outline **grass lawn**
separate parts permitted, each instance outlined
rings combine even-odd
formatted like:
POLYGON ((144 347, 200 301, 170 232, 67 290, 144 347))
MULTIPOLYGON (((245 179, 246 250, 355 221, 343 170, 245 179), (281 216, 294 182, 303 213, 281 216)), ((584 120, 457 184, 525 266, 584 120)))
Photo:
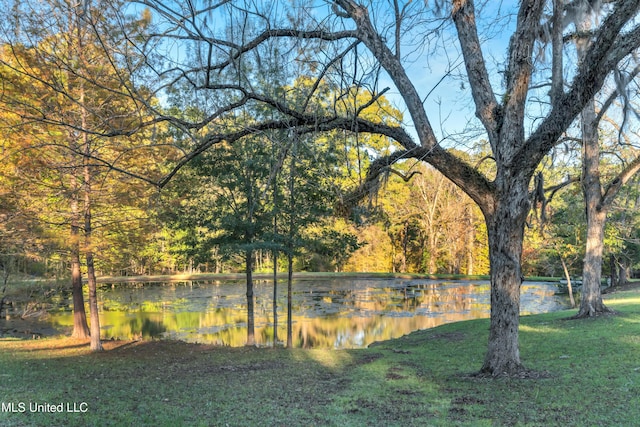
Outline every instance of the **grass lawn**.
POLYGON ((541 373, 540 378, 514 379, 487 379, 472 376, 482 365, 488 334, 488 320, 475 320, 441 326, 360 350, 295 350, 216 347, 167 341, 105 342, 105 353, 90 354, 87 343, 64 338, 32 340, 0 339, 0 426, 126 425, 173 426, 413 426, 636 426, 640 424, 640 290, 633 289, 607 295, 607 305, 618 313, 593 320, 565 320, 574 310, 521 318, 521 359, 526 366, 541 373))

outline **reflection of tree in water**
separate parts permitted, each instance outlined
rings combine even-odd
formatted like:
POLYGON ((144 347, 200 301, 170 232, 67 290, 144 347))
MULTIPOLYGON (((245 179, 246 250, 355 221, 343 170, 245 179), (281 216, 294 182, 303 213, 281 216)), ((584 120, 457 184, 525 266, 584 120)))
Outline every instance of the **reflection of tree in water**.
POLYGON ((303 348, 348 348, 365 346, 373 341, 387 339, 400 336, 411 332, 422 321, 412 318, 394 318, 364 317, 342 318, 338 317, 329 319, 323 318, 306 319, 302 318, 297 320, 295 328, 295 346, 303 348))
MULTIPOLYGON (((489 283, 448 282, 442 283, 418 280, 400 281, 361 281, 306 283, 295 292, 293 326, 294 346, 306 348, 348 348, 365 346, 373 342, 395 338, 420 329, 430 328, 445 323, 489 316, 489 283), (333 290, 331 286, 342 286, 333 290)), ((122 289, 123 295, 113 289, 108 298, 103 298, 104 304, 101 318, 105 338, 119 338, 128 339, 137 337, 154 338, 162 337, 222 345, 243 346, 246 341, 246 313, 241 286, 231 288, 214 286, 207 289, 203 287, 194 294, 182 292, 169 296, 176 291, 169 287, 154 287, 147 289, 143 299, 140 289, 133 289, 135 306, 121 303, 131 300, 129 291, 122 289)), ((256 339, 259 345, 271 346, 273 342, 273 324, 270 293, 265 292, 256 296, 256 339)), ((548 301, 558 297, 543 297, 550 292, 546 287, 523 285, 523 300, 544 311, 553 308, 548 301)), ((67 313, 51 313, 53 323, 72 324, 71 314, 67 313), (59 315, 68 316, 61 322, 59 315)), ((286 336, 286 313, 281 311, 278 336, 286 336)), ((286 307, 284 294, 279 304, 281 310, 286 307)), ((177 286, 176 290, 192 290, 177 286)), ((261 287, 271 291, 269 284, 261 287)))
POLYGON ((140 331, 142 337, 147 338, 157 338, 161 336, 167 329, 162 322, 153 321, 148 318, 144 318, 141 325, 138 327, 139 319, 131 320, 131 329, 140 331))
POLYGON ((433 312, 444 313, 469 311, 473 302, 471 295, 484 289, 471 284, 466 284, 458 286, 448 286, 438 283, 417 283, 395 288, 376 288, 368 289, 368 298, 361 298, 356 301, 356 307, 361 311, 369 312, 398 313, 408 312, 413 313, 421 309, 425 312, 433 312))

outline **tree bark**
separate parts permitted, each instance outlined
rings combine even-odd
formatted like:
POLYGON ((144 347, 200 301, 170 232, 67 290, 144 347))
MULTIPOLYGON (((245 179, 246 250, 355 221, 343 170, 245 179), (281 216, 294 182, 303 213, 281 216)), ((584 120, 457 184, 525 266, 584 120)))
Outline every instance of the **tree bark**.
MULTIPOLYGON (((273 347, 277 347, 278 337, 278 302, 277 304, 278 279, 277 275, 278 271, 278 256, 279 252, 277 248, 274 248, 272 252, 273 258, 273 299, 272 303, 273 315, 273 347)), ((278 211, 279 207, 278 192, 278 167, 273 163, 272 168, 274 174, 273 179, 273 227, 274 239, 278 239, 278 211)), ((276 153, 277 151, 274 143, 272 146, 273 152, 273 160, 277 159, 276 153)))
POLYGON ((480 374, 494 376, 512 376, 521 374, 524 370, 520 360, 519 347, 519 327, 520 289, 523 280, 521 266, 525 219, 529 210, 528 189, 528 181, 522 178, 518 180, 502 179, 503 187, 510 187, 510 192, 500 192, 504 197, 496 201, 494 212, 485 212, 489 241, 491 292, 491 319, 487 353, 480 374), (512 185, 507 184, 511 181, 512 185))
MULTIPOLYGON (((5 294, 8 280, 9 276, 9 271, 7 266, 5 263, 3 270, 3 285, 2 290, 0 293, 1 298, 0 299, 0 318, 2 318, 2 313, 5 302, 6 296, 5 294)), ((5 314, 5 318, 7 317, 5 314)))
POLYGON ((287 292, 287 348, 289 349, 293 348, 292 327, 292 289, 293 267, 293 255, 291 250, 289 250, 288 255, 288 269, 287 292))
POLYGON ((613 288, 621 285, 621 281, 620 283, 618 274, 617 263, 613 254, 610 254, 610 284, 611 288, 613 288))
POLYGON ((590 100, 581 113, 582 123, 583 157, 582 188, 585 200, 587 232, 585 256, 584 260, 580 306, 575 318, 592 317, 610 311, 603 302, 601 290, 601 275, 603 262, 604 234, 607 212, 607 206, 603 205, 603 198, 599 167, 600 159, 598 124, 594 101, 590 100))
POLYGON ((73 193, 71 196, 71 220, 70 241, 71 269, 73 309, 74 325, 72 334, 72 338, 85 339, 90 336, 89 326, 88 326, 84 302, 80 257, 79 224, 79 217, 77 187, 76 178, 72 175, 72 185, 73 193))
POLYGON ((564 26, 563 22, 564 6, 564 0, 553 0, 553 11, 551 31, 552 59, 552 79, 550 96, 552 104, 556 104, 560 99, 563 93, 563 55, 564 49, 563 34, 564 26))
POLYGON ((466 274, 470 276, 474 274, 474 259, 475 237, 476 230, 473 226, 473 214, 471 210, 471 207, 467 207, 467 219, 466 246, 466 274))
MULTIPOLYGON (((83 159, 84 165, 83 169, 84 181, 84 224, 85 246, 85 255, 87 267, 87 277, 89 298, 90 320, 90 330, 91 334, 90 349, 95 352, 103 351, 103 349, 100 339, 100 323, 97 298, 97 283, 95 273, 92 234, 92 179, 90 167, 88 164, 91 151, 88 133, 83 133, 84 152, 85 156, 83 159)), ((82 109, 82 115, 83 127, 86 128, 86 110, 82 109)), ((80 102, 84 104, 84 91, 82 88, 80 102)))
POLYGON ((293 270, 293 262, 295 242, 297 236, 296 197, 296 186, 295 184, 297 172, 297 153, 299 140, 296 135, 292 149, 289 173, 289 180, 288 184, 289 188, 289 224, 287 248, 288 269, 287 290, 287 349, 293 348, 292 327, 292 292, 293 270))
POLYGON ((72 334, 72 338, 84 339, 88 338, 90 334, 86 314, 84 303, 83 288, 80 266, 79 244, 72 242, 71 255, 72 283, 72 292, 74 320, 74 326, 72 334))
POLYGON ((629 277, 630 266, 627 263, 623 262, 624 263, 620 263, 619 267, 618 280, 619 285, 623 285, 627 284, 629 277))
MULTIPOLYGON (((273 299, 272 303, 273 315, 273 345, 274 349, 277 345, 278 337, 277 327, 278 329, 278 313, 277 296, 278 280, 277 275, 278 251, 274 249, 273 252, 273 299)), ((274 230, 277 234, 277 224, 274 216, 274 230)))
POLYGON ((575 303, 575 299, 574 299, 572 286, 571 279, 567 265, 564 259, 564 257, 560 256, 560 258, 563 269, 564 274, 567 281, 567 289, 569 294, 570 300, 571 308, 575 308, 576 304, 575 303))
POLYGON ((91 323, 90 321, 91 334, 90 349, 95 352, 102 351, 103 349, 100 338, 100 324, 97 297, 97 286, 94 268, 94 264, 93 253, 89 250, 86 254, 86 258, 88 274, 88 285, 89 297, 90 315, 91 323))
POLYGON ((247 346, 255 346, 255 337, 254 304, 254 294, 252 274, 253 266, 253 251, 249 249, 246 252, 246 286, 247 308, 247 346))
POLYGON ((407 270, 408 243, 409 237, 408 238, 409 229, 408 220, 405 220, 404 225, 402 241, 402 256, 400 269, 402 274, 407 272, 407 270))
POLYGON ((604 231, 604 227, 606 216, 606 212, 598 211, 596 207, 587 207, 587 232, 586 249, 583 270, 583 279, 579 312, 575 317, 577 318, 586 317, 591 317, 611 311, 605 305, 602 299, 601 287, 601 279, 604 231))

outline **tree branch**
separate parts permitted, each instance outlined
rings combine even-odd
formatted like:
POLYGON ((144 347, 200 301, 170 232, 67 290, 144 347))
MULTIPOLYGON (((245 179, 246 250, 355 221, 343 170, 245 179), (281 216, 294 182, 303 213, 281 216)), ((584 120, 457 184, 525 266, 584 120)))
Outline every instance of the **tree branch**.
MULTIPOLYGON (((544 4, 543 0, 520 2, 516 31, 511 37, 509 48, 509 60, 506 72, 506 94, 502 104, 504 127, 505 131, 511 133, 507 138, 514 141, 524 141, 524 116, 525 108, 533 66, 532 62, 533 48, 539 33, 541 16, 544 4)), ((500 151, 495 154, 504 157, 509 164, 513 164, 512 153, 520 147, 513 147, 509 144, 502 144, 500 151)))
POLYGON ((336 4, 348 13, 357 26, 357 36, 367 47, 388 73, 404 99, 416 129, 421 144, 427 148, 435 146, 437 142, 432 127, 424 110, 421 99, 415 87, 407 75, 400 61, 385 43, 382 37, 378 34, 370 20, 367 9, 363 6, 357 4, 351 0, 336 0, 336 4))
MULTIPOLYGON (((444 175, 470 195, 481 207, 486 212, 492 209, 493 198, 490 194, 493 189, 487 178, 462 160, 442 148, 437 141, 421 100, 415 87, 407 75, 405 70, 399 59, 385 43, 383 39, 376 31, 369 17, 367 9, 351 0, 335 0, 336 4, 349 15, 356 25, 358 38, 366 45, 390 76, 403 98, 411 116, 421 145, 417 147, 412 139, 393 132, 386 133, 378 126, 372 126, 361 121, 357 121, 360 131, 376 131, 393 138, 405 148, 398 159, 413 157, 430 163, 444 175)), ((369 179, 375 179, 383 167, 379 165, 371 170, 369 179)), ((381 162, 389 161, 388 157, 381 162)))
POLYGON ((453 6, 452 17, 457 29, 468 78, 476 108, 476 115, 480 120, 487 132, 489 141, 493 152, 497 153, 497 143, 499 136, 499 129, 501 125, 501 108, 495 97, 486 66, 477 32, 473 0, 453 0, 453 6))
POLYGON ((640 171, 640 156, 638 156, 623 169, 607 186, 602 197, 601 206, 609 208, 622 186, 626 184, 630 179, 640 171))
POLYGON ((551 110, 538 127, 529 137, 526 144, 517 154, 515 161, 530 164, 537 164, 550 149, 557 144, 558 139, 564 131, 574 120, 587 103, 601 88, 606 78, 609 74, 623 58, 633 52, 640 44, 640 27, 635 27, 625 34, 619 35, 624 26, 635 17, 640 5, 640 0, 625 0, 617 3, 615 9, 606 17, 587 52, 584 60, 578 67, 577 72, 570 89, 553 103, 551 110))

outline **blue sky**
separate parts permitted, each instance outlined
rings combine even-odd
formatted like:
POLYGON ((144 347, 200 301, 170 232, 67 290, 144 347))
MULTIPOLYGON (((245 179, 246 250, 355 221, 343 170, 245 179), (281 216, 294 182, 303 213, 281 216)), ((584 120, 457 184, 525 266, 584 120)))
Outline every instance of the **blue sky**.
MULTIPOLYGON (((465 75, 464 66, 455 35, 455 30, 450 18, 439 34, 429 44, 423 44, 420 35, 407 28, 401 50, 409 55, 405 62, 407 71, 418 91, 425 101, 424 105, 436 135, 447 146, 458 146, 463 150, 462 144, 471 144, 482 136, 477 133, 458 138, 459 134, 464 131, 470 120, 476 125, 473 102, 465 75)), ((477 6, 479 26, 483 27, 480 35, 483 42, 483 49, 490 73, 494 76, 494 90, 499 91, 502 77, 498 72, 507 50, 508 40, 515 22, 514 14, 519 2, 513 0, 503 1, 486 1, 484 12, 480 13, 481 6, 477 6)), ((401 111, 405 110, 403 101, 390 80, 383 75, 380 86, 390 88, 386 95, 401 111)), ((221 29, 228 25, 227 16, 223 8, 209 15, 207 25, 211 28, 221 29)), ((308 12, 318 20, 322 20, 333 14, 328 1, 318 0, 315 7, 308 12)), ((393 14, 391 9, 387 12, 379 8, 373 15, 381 20, 389 21, 393 14)), ((176 59, 184 57, 186 51, 175 44, 171 49, 176 59)), ((405 124, 416 140, 409 115, 405 112, 405 124)), ((426 7, 423 2, 414 2, 416 10, 426 7)), ((285 6, 280 6, 279 14, 286 13, 285 6)), ((175 4, 167 1, 166 5, 175 4)))
MULTIPOLYGON (((440 42, 435 54, 429 56, 425 54, 409 59, 407 71, 418 91, 425 101, 424 105, 437 137, 442 140, 443 145, 450 146, 470 145, 481 136, 473 132, 467 135, 468 125, 479 126, 479 122, 475 118, 475 109, 466 75, 465 67, 456 37, 455 29, 451 23, 443 36, 447 39, 440 42)), ((489 1, 483 12, 477 11, 480 30, 483 52, 490 74, 494 77, 493 86, 497 92, 501 89, 502 76, 498 71, 503 64, 509 41, 509 37, 515 26, 515 10, 518 2, 510 1, 489 1)), ((392 96, 399 107, 404 104, 395 91, 392 96)), ((407 123, 408 127, 412 127, 411 123, 407 123)))

